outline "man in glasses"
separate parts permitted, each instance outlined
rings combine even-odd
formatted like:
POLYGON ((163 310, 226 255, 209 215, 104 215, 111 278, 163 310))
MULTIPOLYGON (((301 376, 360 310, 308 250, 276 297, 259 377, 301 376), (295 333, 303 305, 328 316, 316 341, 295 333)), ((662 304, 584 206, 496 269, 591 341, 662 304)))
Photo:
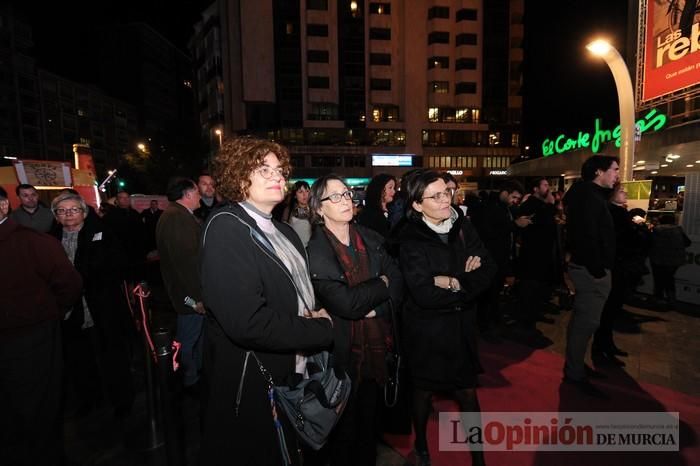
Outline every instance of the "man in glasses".
POLYGON ((2 464, 26 464, 39 465, 59 463, 61 435, 58 428, 61 422, 61 401, 63 369, 60 323, 67 309, 80 295, 82 280, 67 258, 59 242, 49 236, 19 224, 8 217, 9 204, 6 191, 0 187, 0 255, 4 266, 0 268, 0 368, 0 433, 0 456, 2 464))
POLYGON ((35 187, 29 184, 19 184, 15 191, 21 202, 20 208, 13 211, 11 217, 14 221, 22 225, 47 234, 54 227, 54 218, 50 209, 43 205, 39 200, 38 192, 35 187))

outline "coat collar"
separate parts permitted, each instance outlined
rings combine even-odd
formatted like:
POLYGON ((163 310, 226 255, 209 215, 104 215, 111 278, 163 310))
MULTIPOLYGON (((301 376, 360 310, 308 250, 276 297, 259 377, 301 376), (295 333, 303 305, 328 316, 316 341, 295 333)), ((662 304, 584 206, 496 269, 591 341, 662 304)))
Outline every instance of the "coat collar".
MULTIPOLYGON (((408 241, 431 241, 443 244, 438 234, 432 230, 420 219, 409 219, 399 233, 399 239, 401 242, 408 241)), ((463 216, 458 216, 448 234, 448 242, 451 243, 457 238, 462 227, 463 222, 466 221, 463 216)))

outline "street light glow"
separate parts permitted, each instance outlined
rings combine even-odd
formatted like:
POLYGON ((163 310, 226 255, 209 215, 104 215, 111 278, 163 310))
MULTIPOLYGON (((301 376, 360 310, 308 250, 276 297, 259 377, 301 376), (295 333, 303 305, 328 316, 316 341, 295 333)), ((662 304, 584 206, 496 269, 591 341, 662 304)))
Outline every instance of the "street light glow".
POLYGON ((602 39, 598 39, 585 46, 589 51, 595 55, 599 56, 603 56, 607 54, 611 49, 610 43, 602 39))
POLYGON ((144 151, 146 147, 144 143, 138 143, 137 146, 138 149, 142 151, 144 151))

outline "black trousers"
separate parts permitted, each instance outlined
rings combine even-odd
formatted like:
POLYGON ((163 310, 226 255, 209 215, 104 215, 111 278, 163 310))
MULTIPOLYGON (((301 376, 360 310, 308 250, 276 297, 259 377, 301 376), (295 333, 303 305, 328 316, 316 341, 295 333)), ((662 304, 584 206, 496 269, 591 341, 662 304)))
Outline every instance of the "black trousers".
POLYGON ((38 325, 18 336, 0 337, 0 463, 4 466, 41 466, 58 465, 61 456, 62 432, 61 400, 62 396, 62 375, 63 371, 60 326, 58 321, 49 321, 38 325))
POLYGON ((500 301, 500 293, 503 288, 506 275, 499 270, 496 275, 492 280, 489 288, 480 295, 477 300, 477 320, 478 326, 481 331, 486 331, 493 328, 501 319, 499 303, 500 301))
POLYGON ((632 285, 630 277, 623 272, 619 267, 612 270, 611 279, 611 288, 610 293, 605 303, 600 319, 600 325, 594 334, 593 345, 593 349, 605 351, 614 349, 613 332, 614 324, 621 312, 625 300, 630 294, 632 285))
POLYGON ((544 314, 545 310, 545 305, 550 299, 553 286, 549 283, 541 280, 536 280, 524 278, 519 280, 517 287, 517 295, 519 303, 519 312, 521 321, 529 324, 534 325, 538 318, 544 314))
POLYGON ((105 392, 113 408, 128 411, 135 397, 132 374, 130 368, 130 357, 124 332, 118 328, 101 331, 96 326, 84 330, 80 328, 82 321, 75 317, 77 311, 73 311, 70 319, 62 323, 63 328, 65 359, 69 385, 80 404, 90 406, 99 405, 105 392))
POLYGON ((675 274, 679 266, 668 266, 651 264, 654 283, 654 295, 658 298, 662 299, 665 297, 671 300, 675 300, 675 274))
POLYGON ((380 405, 383 401, 383 389, 373 380, 363 380, 356 388, 354 387, 342 416, 335 427, 325 447, 318 452, 305 452, 305 465, 356 466, 372 466, 376 465, 377 445, 380 433, 380 421, 379 417, 380 405))

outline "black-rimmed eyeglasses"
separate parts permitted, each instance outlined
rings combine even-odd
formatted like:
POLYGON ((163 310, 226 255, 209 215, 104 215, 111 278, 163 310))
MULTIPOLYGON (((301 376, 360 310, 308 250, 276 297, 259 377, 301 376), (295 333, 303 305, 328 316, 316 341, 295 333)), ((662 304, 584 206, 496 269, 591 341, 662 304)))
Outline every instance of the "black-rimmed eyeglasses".
POLYGON ((58 208, 54 210, 54 213, 59 216, 67 215, 69 213, 73 215, 76 215, 83 212, 83 208, 77 208, 73 207, 75 208, 58 208))
POLYGON ((352 200, 354 196, 354 192, 350 190, 349 190, 342 193, 334 193, 324 198, 320 199, 320 203, 324 201, 329 200, 333 203, 339 203, 343 198, 347 200, 352 200))

